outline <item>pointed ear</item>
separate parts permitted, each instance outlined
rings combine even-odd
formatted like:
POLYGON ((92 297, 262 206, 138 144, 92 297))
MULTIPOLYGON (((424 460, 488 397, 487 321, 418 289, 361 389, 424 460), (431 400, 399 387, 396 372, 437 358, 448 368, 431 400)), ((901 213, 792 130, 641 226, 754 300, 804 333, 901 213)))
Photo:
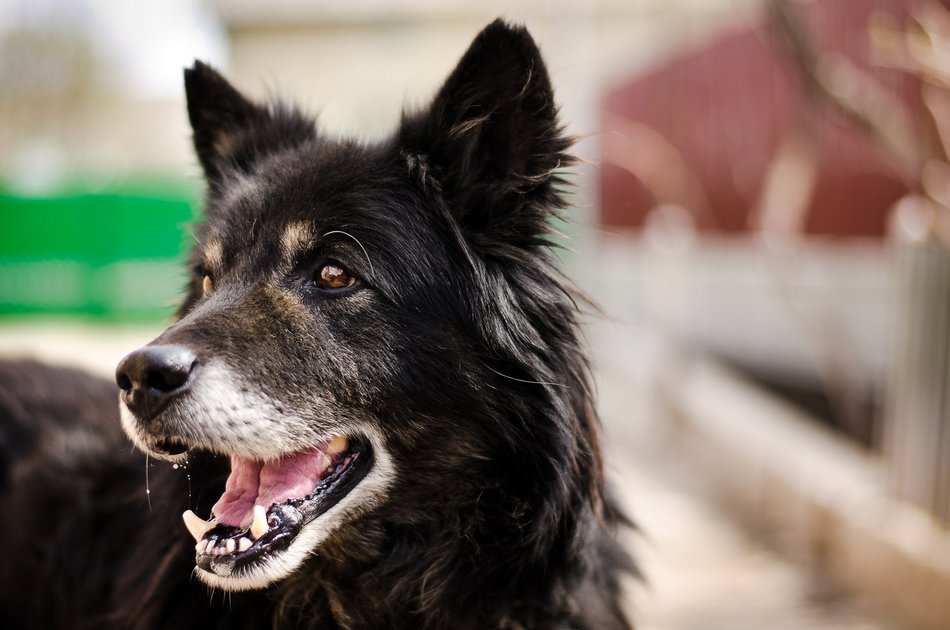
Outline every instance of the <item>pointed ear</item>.
POLYGON ((563 204, 557 190, 561 180, 554 174, 557 168, 571 161, 566 152, 572 142, 562 135, 549 78, 538 48, 526 30, 495 20, 478 35, 438 93, 429 109, 419 114, 404 117, 397 141, 413 165, 421 159, 438 183, 445 198, 464 225, 477 229, 503 224, 531 238, 542 232, 550 211, 563 204))
POLYGON ((247 171, 262 156, 270 152, 294 146, 316 136, 313 122, 292 109, 280 105, 270 108, 255 103, 246 98, 215 70, 201 61, 195 61, 194 66, 184 71, 184 79, 188 113, 193 132, 193 139, 197 156, 210 182, 218 181, 222 174, 230 170, 247 171))

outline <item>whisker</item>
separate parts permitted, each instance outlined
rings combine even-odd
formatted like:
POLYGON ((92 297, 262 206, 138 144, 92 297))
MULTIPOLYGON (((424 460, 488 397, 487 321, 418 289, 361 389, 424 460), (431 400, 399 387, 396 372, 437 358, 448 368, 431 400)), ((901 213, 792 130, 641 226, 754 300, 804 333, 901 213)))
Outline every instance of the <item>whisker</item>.
POLYGON ((145 461, 145 476, 146 490, 146 494, 149 510, 151 513, 152 509, 150 498, 149 471, 149 457, 146 452, 145 461))
POLYGON ((483 362, 483 365, 492 372, 502 377, 515 381, 528 384, 542 385, 560 387, 564 388, 569 387, 565 384, 550 382, 521 379, 504 374, 492 368, 483 362))
POLYGON ((369 267, 371 275, 374 275, 374 271, 372 262, 370 258, 366 249, 358 239, 352 235, 344 231, 340 230, 334 230, 324 233, 323 237, 333 234, 341 234, 346 236, 353 240, 360 247, 364 254, 367 260, 369 267))

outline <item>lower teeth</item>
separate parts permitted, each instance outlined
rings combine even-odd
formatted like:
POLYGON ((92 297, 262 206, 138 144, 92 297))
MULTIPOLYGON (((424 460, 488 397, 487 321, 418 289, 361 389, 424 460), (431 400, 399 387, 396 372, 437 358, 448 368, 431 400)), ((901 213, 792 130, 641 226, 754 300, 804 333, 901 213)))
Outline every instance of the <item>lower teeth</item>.
POLYGON ((223 539, 204 539, 198 542, 195 547, 197 553, 207 555, 224 555, 247 551, 254 544, 247 536, 242 536, 236 539, 234 538, 223 539))

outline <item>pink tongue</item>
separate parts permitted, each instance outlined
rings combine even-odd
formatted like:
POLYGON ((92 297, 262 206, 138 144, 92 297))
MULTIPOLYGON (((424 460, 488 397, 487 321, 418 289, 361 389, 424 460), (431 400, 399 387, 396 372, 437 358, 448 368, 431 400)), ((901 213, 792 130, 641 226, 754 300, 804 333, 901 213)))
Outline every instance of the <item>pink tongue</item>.
POLYGON ((263 463, 233 455, 231 459, 231 472, 226 484, 226 491, 212 508, 212 513, 218 522, 234 526, 244 527, 251 523, 255 504, 268 508, 275 503, 282 503, 291 497, 304 497, 312 492, 322 476, 325 456, 322 447, 295 454, 274 462, 263 463))

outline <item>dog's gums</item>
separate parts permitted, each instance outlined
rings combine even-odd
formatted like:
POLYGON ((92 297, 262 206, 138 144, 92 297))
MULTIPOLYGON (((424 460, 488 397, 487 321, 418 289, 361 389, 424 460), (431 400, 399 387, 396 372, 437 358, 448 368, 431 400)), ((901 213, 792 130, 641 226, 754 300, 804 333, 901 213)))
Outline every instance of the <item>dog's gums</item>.
POLYGON ((212 508, 212 520, 206 521, 189 509, 183 515, 184 524, 196 541, 196 564, 200 570, 225 578, 242 575, 258 565, 264 565, 287 549, 303 528, 323 515, 359 484, 373 465, 373 451, 365 440, 337 436, 322 445, 289 455, 276 461, 263 462, 231 455, 231 470, 223 495, 212 508))

